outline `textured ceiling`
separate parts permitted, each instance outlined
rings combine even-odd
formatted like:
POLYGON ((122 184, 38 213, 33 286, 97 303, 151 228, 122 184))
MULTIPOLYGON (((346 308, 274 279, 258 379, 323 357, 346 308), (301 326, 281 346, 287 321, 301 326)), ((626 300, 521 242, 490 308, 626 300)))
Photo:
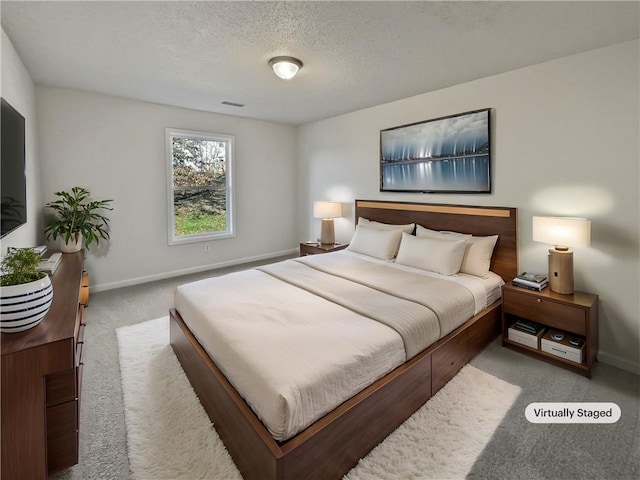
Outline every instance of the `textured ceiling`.
POLYGON ((1 1, 1 23, 36 83, 92 91, 176 106, 294 124, 300 124, 341 114, 615 43, 639 37, 639 2, 524 2, 202 2, 177 1, 171 2, 19 2, 1 1), (271 72, 266 62, 276 55, 293 55, 305 63, 295 79, 283 82, 271 72), (223 100, 247 105, 241 109, 220 104, 223 100))

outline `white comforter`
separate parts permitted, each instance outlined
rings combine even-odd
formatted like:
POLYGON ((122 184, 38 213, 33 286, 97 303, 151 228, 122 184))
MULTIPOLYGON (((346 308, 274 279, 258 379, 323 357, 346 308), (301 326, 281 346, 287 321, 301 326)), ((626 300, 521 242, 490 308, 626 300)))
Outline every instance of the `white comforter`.
POLYGON ((469 289, 457 283, 424 275, 388 264, 372 262, 346 251, 297 259, 179 286, 175 295, 175 306, 197 339, 277 440, 286 440, 364 388, 460 325, 474 314, 478 300, 469 289))

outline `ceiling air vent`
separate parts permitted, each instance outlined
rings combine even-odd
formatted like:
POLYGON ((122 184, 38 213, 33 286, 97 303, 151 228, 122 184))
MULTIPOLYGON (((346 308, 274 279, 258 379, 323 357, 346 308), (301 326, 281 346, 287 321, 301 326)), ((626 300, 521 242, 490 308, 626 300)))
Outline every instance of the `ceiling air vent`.
POLYGON ((224 102, 220 102, 224 105, 226 105, 234 107, 242 107, 246 106, 243 104, 227 101, 222 101, 224 102))

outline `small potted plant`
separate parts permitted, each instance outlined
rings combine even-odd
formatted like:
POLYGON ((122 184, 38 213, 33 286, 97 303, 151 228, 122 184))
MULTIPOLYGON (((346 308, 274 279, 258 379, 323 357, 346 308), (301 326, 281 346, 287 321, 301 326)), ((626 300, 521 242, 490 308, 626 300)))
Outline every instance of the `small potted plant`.
POLYGON ((59 199, 45 205, 55 211, 57 218, 45 228, 46 237, 55 240, 61 236, 63 243, 61 249, 63 253, 70 253, 79 251, 82 247, 83 238, 87 249, 94 241, 98 246, 100 239, 109 239, 109 219, 99 212, 103 210, 114 210, 109 205, 112 200, 90 200, 90 194, 87 189, 80 187, 73 187, 70 192, 64 191, 54 192, 59 199))
POLYGON ((17 248, 9 251, 2 260, 1 264, 0 323, 0 331, 4 333, 13 333, 27 330, 39 324, 48 311, 53 299, 53 289, 49 276, 45 273, 37 271, 37 267, 40 261, 40 256, 33 248, 17 248))

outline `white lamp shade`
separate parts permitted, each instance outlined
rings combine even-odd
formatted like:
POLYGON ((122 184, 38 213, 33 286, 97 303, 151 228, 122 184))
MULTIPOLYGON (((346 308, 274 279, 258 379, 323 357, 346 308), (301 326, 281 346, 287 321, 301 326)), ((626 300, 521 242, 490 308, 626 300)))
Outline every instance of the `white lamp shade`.
POLYGON ((339 202, 317 201, 319 202, 314 202, 314 217, 326 219, 331 218, 337 218, 342 216, 342 204, 339 202))
POLYGON ((591 221, 582 218, 560 217, 541 217, 533 216, 533 240, 540 242, 564 247, 575 246, 586 246, 590 245, 590 231, 591 221))
POLYGON ((302 61, 292 57, 282 56, 273 58, 269 62, 269 64, 273 70, 276 75, 281 79, 288 80, 294 77, 302 66, 302 61))

